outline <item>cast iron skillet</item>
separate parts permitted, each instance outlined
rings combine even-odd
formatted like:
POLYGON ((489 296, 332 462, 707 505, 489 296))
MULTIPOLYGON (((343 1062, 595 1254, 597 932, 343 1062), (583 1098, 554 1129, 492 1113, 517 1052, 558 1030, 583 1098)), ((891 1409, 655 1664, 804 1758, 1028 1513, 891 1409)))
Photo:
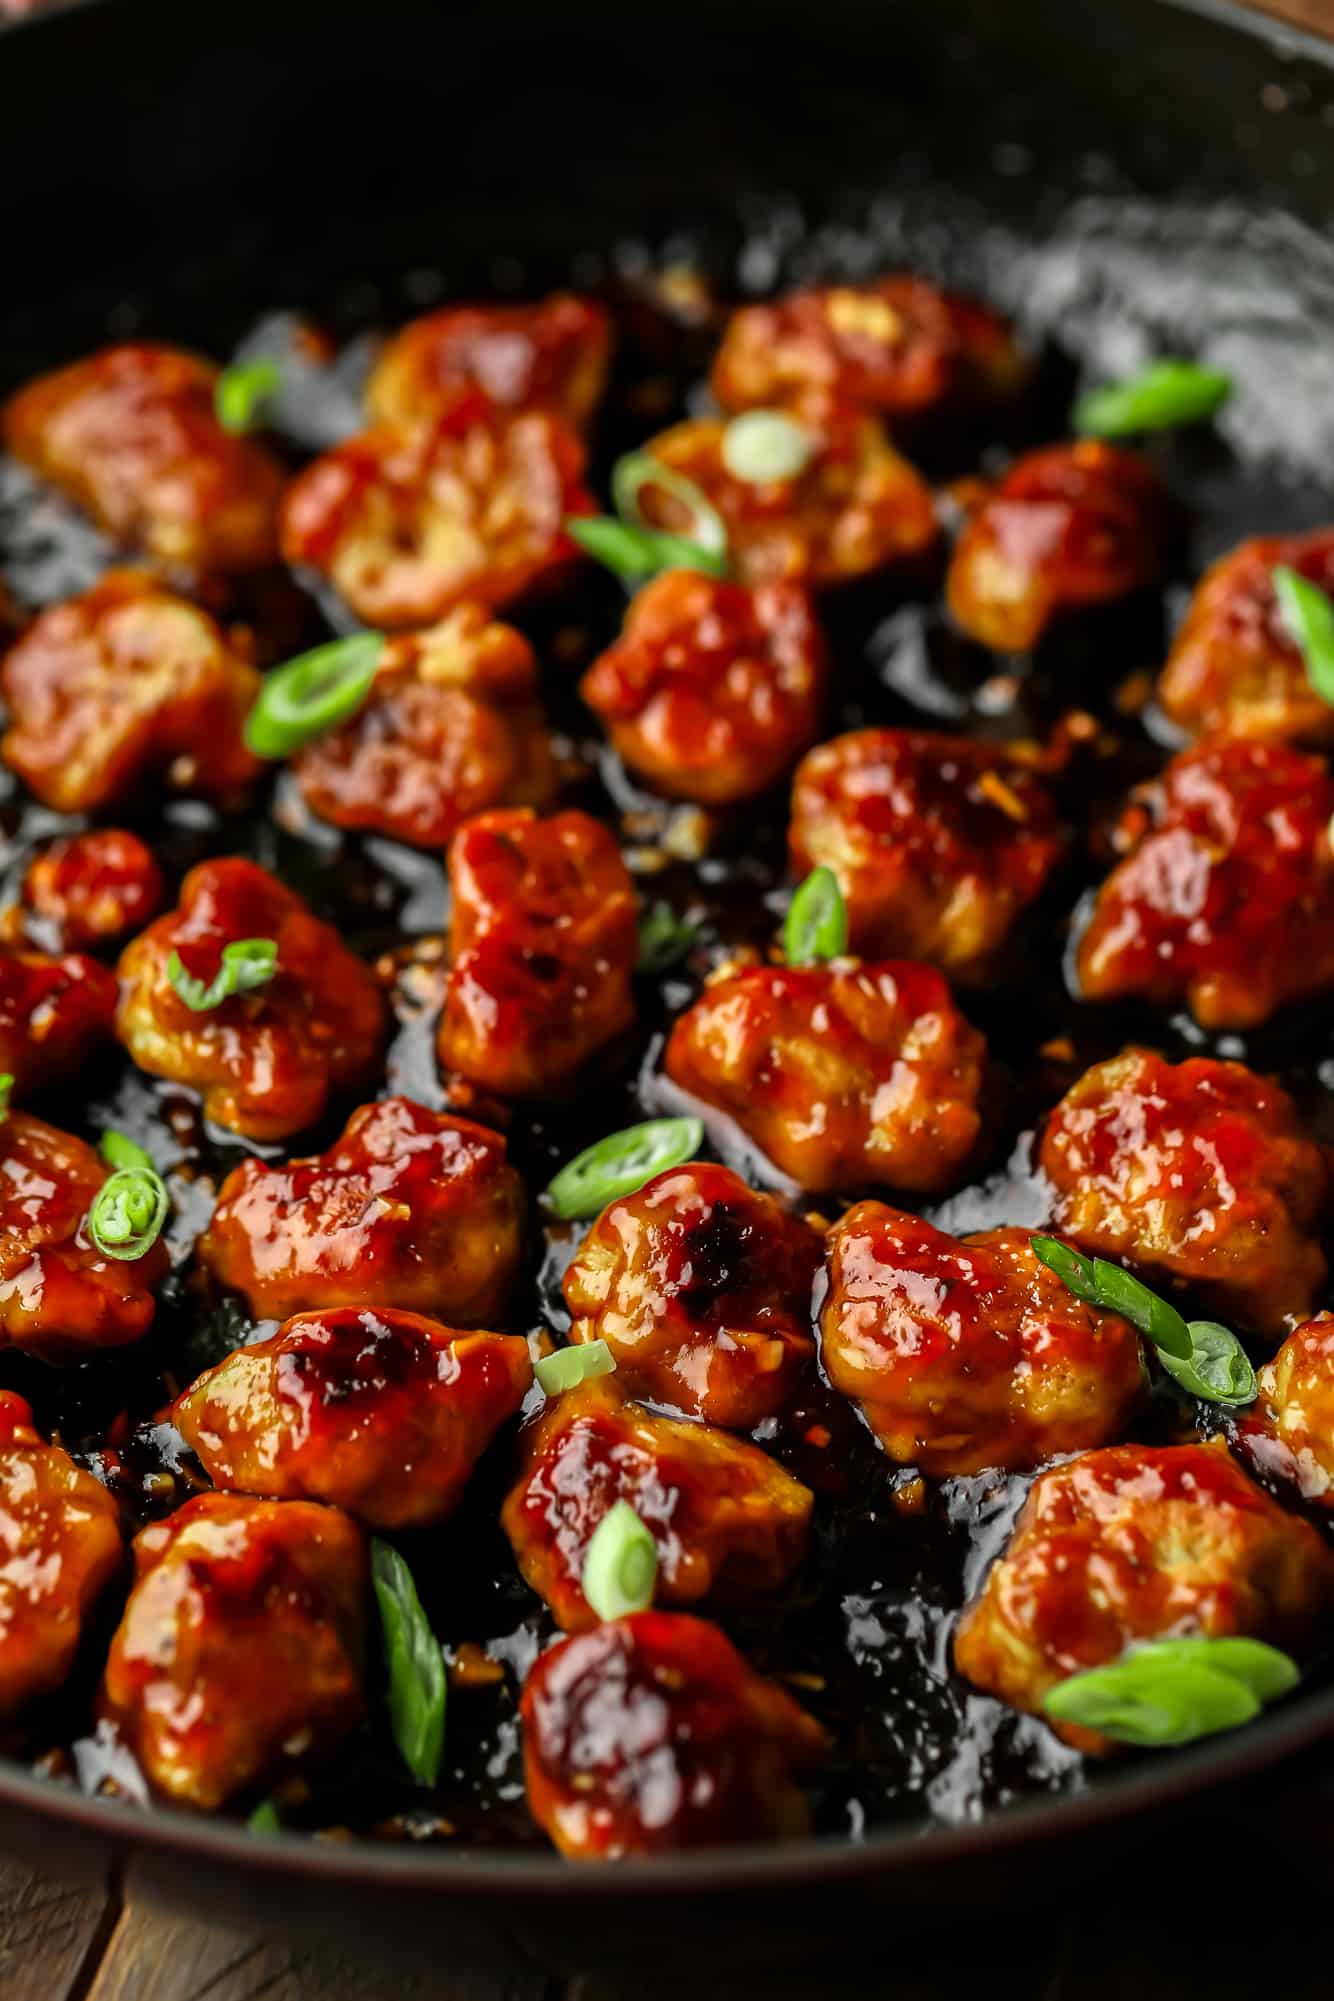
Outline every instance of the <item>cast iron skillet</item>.
MULTIPOLYGON (((136 328, 223 354, 256 313, 276 303, 342 299, 349 317, 407 317, 404 273, 439 271, 446 296, 497 290, 521 263, 527 288, 566 278, 581 255, 631 241, 669 255, 681 232, 741 287, 817 272, 911 266, 978 288, 1099 372, 1138 360, 1141 334, 1219 359, 1241 382, 1225 424, 1227 448, 1248 465, 1249 517, 1235 531, 1304 524, 1334 465, 1334 259, 1320 236, 1334 173, 1334 54, 1206 0, 1072 7, 1069 0, 673 0, 671 5, 419 0, 109 0, 59 9, 0 42, 0 181, 6 205, 0 387, 136 328)), ((271 1919, 494 1972, 612 1959, 661 1967, 675 1952, 758 1969, 836 1947, 845 1967, 881 1928, 864 1923, 871 1903, 893 1903, 896 1930, 910 1910, 1020 1899, 1103 1867, 1108 1848, 1224 1781, 1239 1789, 1334 1738, 1334 1689, 1324 1687, 1234 1738, 1111 1774, 1091 1792, 1021 1804, 975 1824, 576 1872, 552 1859, 284 1840, 259 1846, 239 1827, 86 1799, 0 1763, 0 1838, 79 1873, 134 1851, 147 1887, 237 1922, 271 1919)), ((1227 470, 1204 461, 1195 477, 1227 487, 1227 470)))

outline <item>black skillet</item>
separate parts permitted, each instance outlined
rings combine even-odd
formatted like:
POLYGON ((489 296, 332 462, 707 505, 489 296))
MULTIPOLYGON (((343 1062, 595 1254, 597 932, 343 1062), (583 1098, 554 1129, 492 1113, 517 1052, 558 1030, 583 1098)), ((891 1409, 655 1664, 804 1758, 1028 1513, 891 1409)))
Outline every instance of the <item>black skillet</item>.
MULTIPOLYGON (((1240 380, 1221 446, 1189 447, 1175 471, 1198 509, 1190 570, 1245 529, 1305 524, 1328 514, 1334 481, 1334 59, 1326 48, 1218 5, 1135 0, 1079 8, 1066 0, 764 0, 431 5, 429 0, 109 0, 59 9, 0 40, 0 177, 4 206, 0 389, 116 334, 143 329, 220 354, 273 303, 315 301, 349 325, 408 316, 415 273, 434 273, 446 296, 557 282, 628 242, 668 260, 686 245, 736 288, 763 289, 794 275, 908 265, 976 286, 1096 376, 1139 359, 1139 337, 1221 360, 1240 380)), ((1334 1688, 1323 1686, 1234 1738, 1112 1772, 1086 1793, 1033 1800, 967 1823, 576 1873, 545 1856, 290 1840, 258 1847, 242 1828, 87 1799, 0 1762, 0 1833, 16 1854, 84 1874, 134 1852, 142 1886, 225 1919, 302 1925, 336 1939, 492 1971, 692 1955, 758 1970, 836 1948, 844 1968, 908 1918, 1028 1898, 1134 1859, 1170 1811, 1199 1848, 1208 1788, 1274 1836, 1294 1810, 1273 1774, 1302 1773, 1334 1729, 1334 1688)))

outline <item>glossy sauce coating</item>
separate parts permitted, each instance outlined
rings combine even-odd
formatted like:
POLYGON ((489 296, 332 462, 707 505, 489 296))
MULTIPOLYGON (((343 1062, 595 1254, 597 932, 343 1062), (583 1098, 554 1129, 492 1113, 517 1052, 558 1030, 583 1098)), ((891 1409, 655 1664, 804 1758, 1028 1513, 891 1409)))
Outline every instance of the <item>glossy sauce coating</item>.
MULTIPOLYGON (((1302 1653, 1334 1603, 1334 1558, 1309 1523, 1287 1513, 1245 1474, 1218 1438, 1207 1444, 1158 1447, 1130 1444, 1088 1453, 1038 1476, 1006 1549, 960 1621, 954 1647, 955 1668, 975 1685, 1024 1710, 1040 1714, 1045 1693, 1073 1673, 1117 1659, 1130 1643, 1168 1637, 1244 1635, 1302 1653)), ((1080 1726, 1058 1726, 1059 1734, 1086 1751, 1110 1750, 1104 1738, 1080 1726)))
POLYGON ((0 1721, 9 1724, 33 1701, 62 1687, 73 1665, 88 1617, 120 1568, 123 1551, 118 1509, 104 1487, 58 1446, 46 1443, 33 1427, 31 1409, 20 1395, 0 1390, 0 1721))
POLYGON ((1294 1328, 1258 1376, 1258 1399, 1243 1419, 1243 1446, 1251 1449, 1264 1472, 1290 1478, 1304 1500, 1325 1509, 1334 1507, 1334 1316, 1324 1311, 1294 1328))
POLYGON ((747 1430, 785 1408, 815 1351, 809 1330, 811 1288, 821 1252, 814 1230, 771 1197, 751 1189, 729 1169, 701 1161, 663 1171, 632 1195, 613 1201, 594 1222, 564 1278, 564 1296, 572 1316, 572 1341, 604 1340, 617 1360, 619 1382, 626 1390, 726 1427, 747 1430))
POLYGON ((30 950, 0 948, 0 1072, 12 1076, 14 1096, 23 1097, 38 1089, 70 1077, 112 1033, 118 993, 114 976, 96 961, 78 952, 53 955, 30 950))
POLYGON ((301 1501, 271 1501, 213 1493, 197 1495, 168 1519, 144 1529, 134 1541, 136 1580, 111 1648, 99 1696, 99 1713, 114 1726, 155 1791, 182 1805, 209 1811, 327 1756, 361 1719, 367 1576, 366 1548, 360 1530, 340 1511, 301 1501))
POLYGON ((28 384, 6 403, 0 421, 6 448, 88 512, 119 544, 142 551, 160 565, 200 572, 236 572, 265 567, 277 557, 276 514, 284 473, 262 444, 224 432, 214 413, 215 365, 172 347, 134 342, 109 348, 28 384))
POLYGON ((522 1339, 488 1332, 461 1333, 416 1314, 348 1308, 295 1316, 267 1340, 237 1349, 195 1382, 172 1406, 172 1419, 216 1487, 283 1499, 309 1499, 339 1506, 372 1528, 404 1529, 442 1522, 452 1513, 478 1460, 502 1424, 516 1412, 532 1381, 531 1361, 522 1339))
POLYGON ((1306 1132, 1287 1093, 1239 1064, 1195 1057, 1174 1065, 1148 1050, 1131 1048, 1086 1072, 1053 1110, 1042 1135, 1037 1162, 1055 1192, 1053 1227, 1089 1252, 1133 1265, 1153 1284, 1165 1278, 1188 1286, 1220 1315, 1277 1338, 1288 1316, 1308 1314, 1325 1281, 1326 1267, 1319 1239, 1330 1193, 1326 1153, 1306 1132))
POLYGON ((453 1326, 484 1326, 499 1319, 518 1264, 524 1191, 498 1134, 468 1121, 441 1115, 400 1096, 360 1107, 327 1153, 278 1165, 251 1158, 227 1177, 197 1255, 219 1284, 242 1294, 258 1317, 280 1318, 341 1307, 422 1312, 453 1326))
POLYGON ((686 1615, 649 1611, 564 1639, 538 1658, 526 1681, 521 1708, 529 1809, 562 1853, 571 1860, 596 1860, 798 1835, 808 1824, 808 1806, 794 1776, 818 1761, 825 1747, 824 1733, 783 1688, 757 1674, 717 1627, 686 1615))
POLYGON ((1099 1002, 1134 995, 1163 1008, 1185 1003, 1202 1027, 1214 1031, 1252 1029, 1289 1004, 1323 993, 1334 983, 1334 863, 1328 830, 1334 809, 1334 784, 1322 760, 1279 745, 1215 736, 1180 754, 1156 777, 1135 788, 1119 824, 1117 841, 1126 855, 1104 882, 1077 948, 1076 974, 1081 997, 1099 1002))
POLYGON ((979 1134, 985 1044, 958 1009, 942 976, 933 968, 908 961, 839 962, 802 968, 757 965, 722 971, 672 1028, 664 1056, 665 1073, 683 1090, 729 1114, 776 1166, 806 1190, 822 1193, 869 1183, 925 1193, 942 1191, 955 1181, 979 1134))
POLYGON ((373 420, 405 428, 427 421, 464 391, 472 391, 501 410, 548 409, 577 429, 586 425, 601 398, 611 353, 612 327, 608 311, 595 301, 561 293, 534 304, 451 305, 410 322, 384 346, 367 381, 366 404, 373 420))
POLYGON ((398 635, 387 642, 370 694, 354 716, 301 749, 292 763, 304 800, 315 814, 340 827, 377 832, 425 849, 443 848, 467 816, 501 805, 545 806, 556 788, 556 770, 539 698, 537 662, 529 642, 514 628, 492 619, 486 606, 468 601, 422 632, 398 635))
POLYGON ((159 786, 226 805, 239 803, 256 779, 260 765, 243 744, 244 723, 261 687, 245 641, 224 631, 209 614, 139 572, 109 571, 90 591, 44 612, 5 657, 0 680, 10 717, 0 755, 44 803, 65 813, 102 811, 141 801, 145 788, 159 786))
POLYGON ((1064 613, 1109 603, 1153 582, 1163 563, 1167 507, 1158 481, 1146 462, 1118 448, 1088 440, 1033 452, 1016 463, 968 519, 952 556, 946 587, 948 605, 959 626, 974 639, 1001 652, 1033 649, 1052 622, 1064 613))
POLYGON ((800 878, 821 865, 834 870, 848 907, 851 947, 870 956, 912 956, 940 965, 957 978, 983 979, 1018 917, 1038 897, 1063 855, 1066 840, 1053 801, 1042 782, 998 747, 932 732, 873 727, 833 738, 810 752, 798 767, 793 786, 789 849, 793 872, 800 878))
POLYGON ((527 809, 481 814, 462 827, 450 846, 450 968, 437 1044, 440 1066, 503 1096, 527 1096, 558 1088, 635 1018, 631 981, 638 955, 637 902, 614 836, 603 824, 578 811, 541 819, 527 809))
POLYGON ((673 1605, 745 1603, 778 1590, 804 1555, 814 1496, 761 1449, 711 1425, 673 1420, 629 1399, 614 1379, 601 1378, 548 1400, 520 1433, 517 1478, 500 1515, 522 1574, 567 1632, 585 1630, 598 1622, 581 1589, 584 1563, 593 1533, 617 1501, 628 1502, 653 1537, 659 1555, 655 1603, 673 1605))
POLYGON ((586 672, 579 692, 607 729, 612 745, 628 768, 668 795, 709 804, 735 803, 762 793, 788 770, 816 737, 829 675, 826 647, 806 591, 778 582, 750 589, 685 570, 671 570, 658 577, 632 598, 621 636, 586 672))
POLYGON ((1271 577, 1276 566, 1291 567, 1327 594, 1334 593, 1334 529, 1322 528, 1303 535, 1249 538, 1214 564, 1198 585, 1157 684, 1157 700, 1167 716, 1193 737, 1217 732, 1264 740, 1334 746, 1334 709, 1313 687, 1300 651, 1281 612, 1271 577))
POLYGON ((855 1401, 889 1457, 934 1477, 974 1473, 989 1467, 1024 1470, 1061 1454, 1107 1443, 1123 1432, 1142 1399, 1145 1386, 1138 1336, 1125 1320, 1086 1306, 1034 1257, 1026 1230, 1004 1227, 957 1240, 911 1214, 866 1201, 849 1209, 829 1235, 829 1287, 822 1315, 821 1359, 832 1386, 855 1401))
MULTIPOLYGON (((877 421, 852 406, 820 400, 803 404, 797 413, 813 444, 809 463, 793 477, 757 483, 741 479, 729 470, 723 454, 725 420, 702 418, 682 422, 645 445, 648 455, 694 483, 724 520, 731 571, 745 585, 785 582, 825 589, 925 555, 937 540, 938 530, 930 488, 912 466, 891 445, 877 421)), ((682 535, 692 532, 689 510, 662 489, 645 487, 640 494, 640 510, 652 524, 682 535)))
POLYGON ((200 1090, 206 1115, 220 1125, 258 1139, 280 1139, 312 1125, 330 1102, 369 1079, 385 1033, 385 1005, 368 969, 345 947, 337 931, 314 917, 298 895, 254 863, 236 858, 201 863, 184 879, 177 908, 157 920, 126 948, 120 959, 121 998, 116 1030, 139 1068, 200 1090), (266 986, 225 998, 211 1010, 195 1011, 180 997, 167 976, 170 954, 177 952, 187 975, 209 983, 218 973, 226 944, 251 939, 276 940, 278 970, 266 986))
POLYGON ((150 848, 137 835, 122 829, 105 828, 59 838, 32 859, 22 881, 22 906, 43 924, 63 952, 105 946, 142 927, 159 909, 166 893, 162 872, 150 848))
POLYGON ((831 393, 895 419, 917 418, 948 405, 1008 397, 1021 385, 1027 368, 1004 319, 982 304, 909 274, 893 274, 862 283, 801 289, 769 302, 744 307, 730 315, 709 381, 718 402, 729 410, 788 405, 815 391, 831 393))
POLYGON ((584 449, 574 431, 545 411, 498 412, 473 393, 458 398, 427 423, 405 430, 382 424, 337 446, 300 473, 284 496, 281 545, 287 561, 325 577, 368 627, 402 627, 436 622, 464 599, 502 606, 557 581, 578 553, 563 528, 566 517, 595 511, 583 484, 584 449))
POLYGON ((0 1125, 0 1340, 48 1362, 77 1362, 95 1351, 138 1341, 148 1330, 155 1312, 153 1292, 168 1270, 167 1252, 159 1237, 139 1259, 128 1260, 104 1256, 88 1234, 86 1213, 112 1170, 86 1142, 21 1112, 11 1111, 0 1125))

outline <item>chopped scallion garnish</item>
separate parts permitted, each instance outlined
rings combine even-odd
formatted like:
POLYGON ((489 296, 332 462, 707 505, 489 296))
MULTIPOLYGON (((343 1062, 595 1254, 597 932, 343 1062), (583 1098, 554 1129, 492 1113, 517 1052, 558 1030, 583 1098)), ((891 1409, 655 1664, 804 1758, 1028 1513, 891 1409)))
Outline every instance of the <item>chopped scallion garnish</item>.
POLYGON ((673 1117, 651 1120, 605 1137, 575 1157, 552 1179, 545 1192, 546 1205, 559 1217, 568 1220, 594 1216, 612 1201, 633 1193, 654 1176, 695 1156, 703 1140, 703 1126, 698 1118, 673 1117))
POLYGON ((615 1372, 615 1359, 605 1341, 599 1338, 560 1349, 540 1359, 535 1366, 535 1377, 546 1396, 556 1396, 575 1388, 584 1382, 615 1372))
POLYGON ((245 724, 245 742, 254 755, 269 760, 283 759, 308 742, 341 724, 359 710, 371 690, 385 647, 384 635, 374 632, 361 632, 315 648, 270 671, 245 724))
POLYGON ((207 983, 187 972, 177 951, 170 952, 166 969, 168 981, 182 1002, 194 1012, 210 1011, 232 996, 259 989, 269 983, 277 972, 277 944, 273 939, 255 938, 229 942, 222 948, 219 969, 212 980, 207 983))
POLYGON ((1134 378, 1093 389, 1078 400, 1073 413, 1073 428, 1079 435, 1112 438, 1173 428, 1202 421, 1212 416, 1230 395, 1234 384, 1228 374, 1182 359, 1168 358, 1153 363, 1134 378))
POLYGON ((583 1596, 600 1620, 612 1620, 646 1609, 652 1604, 658 1566, 657 1547, 651 1534, 628 1501, 618 1500, 599 1524, 588 1545, 582 1575, 583 1596))
POLYGON ((846 951, 848 940, 848 914, 838 879, 829 867, 820 867, 807 876, 794 894, 785 919, 783 935, 784 952, 790 966, 802 967, 837 958, 846 951))

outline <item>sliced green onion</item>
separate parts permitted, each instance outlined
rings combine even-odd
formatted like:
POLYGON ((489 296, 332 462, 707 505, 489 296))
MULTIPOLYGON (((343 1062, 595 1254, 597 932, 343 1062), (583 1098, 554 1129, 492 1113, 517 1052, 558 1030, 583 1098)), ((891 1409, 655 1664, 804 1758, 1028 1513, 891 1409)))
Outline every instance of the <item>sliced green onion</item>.
POLYGON ((584 1382, 615 1372, 615 1359, 605 1341, 599 1338, 588 1342, 568 1346, 542 1358, 536 1363, 534 1372, 539 1385, 547 1396, 556 1396, 577 1387, 584 1382))
POLYGON ((150 1154, 127 1136, 113 1127, 103 1134, 100 1144, 100 1151, 103 1158, 114 1169, 137 1169, 156 1173, 155 1164, 150 1154))
POLYGON ((640 921, 638 934, 639 946, 637 970, 642 973, 658 973, 677 963, 689 953, 697 935, 695 925, 677 915, 669 905, 659 902, 640 921))
POLYGON ((270 1797, 262 1801, 249 1816, 246 1824, 250 1832, 256 1834, 275 1834, 281 1832, 282 1824, 274 1798, 270 1797))
POLYGON ((10 1073, 0 1073, 0 1123, 4 1122, 8 1115, 10 1107, 10 1099, 15 1081, 14 1075, 10 1073))
POLYGON ((1069 1290, 1086 1303, 1097 1306, 1102 1304, 1094 1271, 1093 1260, 1069 1245, 1049 1236, 1035 1235, 1029 1240, 1035 1256, 1063 1282, 1069 1290))
POLYGON ((206 983, 186 971, 177 951, 170 952, 166 969, 168 981, 180 999, 195 1013, 213 1010, 229 997, 261 988, 270 982, 277 972, 277 943, 272 939, 256 938, 233 941, 222 947, 220 969, 211 982, 206 983))
POLYGON ((688 569, 723 578, 728 573, 725 557, 685 538, 660 531, 636 527, 609 516, 566 518, 566 532, 587 552, 627 583, 639 583, 668 569, 688 569))
POLYGON ((582 1591, 590 1607, 601 1620, 611 1620, 647 1609, 652 1604, 658 1566, 657 1549, 652 1536, 628 1501, 618 1500, 599 1524, 588 1545, 582 1575, 582 1591))
POLYGON ((797 477, 807 468, 814 454, 814 443, 809 432, 797 421, 782 411, 755 409, 733 418, 725 427, 721 443, 721 460, 729 473, 746 483, 765 484, 797 477))
POLYGON ((1190 1393, 1203 1400, 1225 1405, 1244 1406, 1254 1401, 1258 1392, 1255 1371, 1238 1338, 1226 1327, 1210 1321, 1197 1320, 1187 1324, 1192 1347, 1190 1355, 1183 1359, 1159 1349, 1159 1359, 1169 1374, 1190 1393))
POLYGON ((693 481, 644 452, 634 452, 621 457, 612 470, 612 491, 615 508, 623 521, 640 528, 650 528, 639 507, 639 495, 645 487, 656 487, 674 499, 690 513, 689 541, 723 559, 727 552, 727 532, 722 516, 693 481))
POLYGON ((838 879, 829 867, 819 867, 806 877, 795 893, 786 915, 783 934, 784 953, 790 966, 801 967, 836 958, 846 951, 848 939, 848 914, 838 879))
POLYGON ((1102 1304, 1128 1320, 1160 1351, 1187 1360, 1192 1352, 1191 1338, 1184 1318, 1176 1308, 1124 1268, 1095 1257, 1093 1266, 1102 1304))
POLYGON ((1159 1641, 1135 1648, 1110 1665, 1077 1674, 1051 1688, 1043 1702, 1047 1714, 1056 1720, 1080 1725, 1122 1742, 1149 1747, 1183 1744, 1246 1723, 1259 1713, 1262 1704, 1295 1688, 1301 1673, 1289 1656, 1260 1642, 1234 1637, 1159 1641))
POLYGON ((1103 1259, 1089 1257, 1051 1236, 1034 1235, 1030 1240, 1035 1256, 1079 1298, 1098 1308, 1122 1315, 1153 1345, 1164 1368, 1181 1385, 1200 1399, 1226 1405, 1243 1405, 1252 1402, 1258 1392, 1254 1370, 1240 1342, 1230 1330, 1213 1321, 1185 1321, 1176 1308, 1128 1271, 1103 1259))
POLYGON ((94 1199, 87 1216, 87 1231, 98 1251, 116 1260, 132 1261, 144 1256, 158 1237, 168 1214, 169 1200, 164 1180, 150 1167, 120 1168, 107 1179, 94 1199))
POLYGON ((1267 1643, 1243 1636, 1202 1637, 1153 1642, 1151 1647, 1158 1661, 1205 1665, 1242 1681, 1261 1702, 1267 1703, 1290 1693, 1301 1681, 1300 1670, 1291 1656, 1267 1643))
POLYGON ((317 647, 270 671, 245 724, 245 742, 254 755, 269 760, 283 759, 306 743, 341 724, 358 711, 369 694, 386 644, 382 633, 362 632, 317 647))
POLYGON ((654 1176, 695 1156, 703 1141, 702 1121, 691 1116, 654 1119, 610 1135, 581 1152, 557 1173, 544 1192, 547 1205, 559 1218, 570 1220, 595 1216, 610 1202, 635 1192, 654 1176))
POLYGON ((1323 590, 1289 566, 1276 566, 1272 573, 1272 580, 1283 622, 1301 654, 1310 684, 1323 701, 1334 706, 1334 604, 1323 590))
POLYGON ((438 1777, 443 1754, 447 1680, 442 1650, 422 1607, 411 1571, 399 1552, 381 1538, 371 1538, 372 1579, 380 1617, 388 1679, 388 1707, 395 1741, 408 1769, 421 1784, 433 1785, 438 1777))
POLYGON ((282 370, 272 357, 257 357, 248 361, 235 363, 222 371, 215 384, 214 405, 217 421, 228 433, 241 434, 258 427, 264 420, 268 407, 282 386, 282 370))
POLYGON ((1230 396, 1234 384, 1227 374, 1183 359, 1171 358, 1155 362, 1131 379, 1093 389, 1077 400, 1071 421, 1078 435, 1110 438, 1177 427, 1209 419, 1230 396))

